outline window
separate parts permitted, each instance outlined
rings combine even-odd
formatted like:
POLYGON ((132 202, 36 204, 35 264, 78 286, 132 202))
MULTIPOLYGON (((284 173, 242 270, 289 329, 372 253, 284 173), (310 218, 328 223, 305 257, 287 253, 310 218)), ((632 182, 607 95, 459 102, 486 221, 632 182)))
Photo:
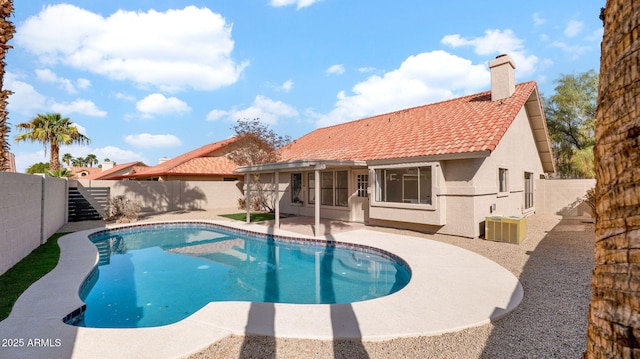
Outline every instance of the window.
POLYGON ((334 206, 333 181, 333 172, 320 172, 321 182, 321 205, 327 205, 334 206))
POLYGON ((525 172, 524 176, 525 182, 525 193, 524 191, 525 197, 525 204, 524 208, 527 209, 532 208, 534 205, 534 192, 533 177, 533 173, 525 172))
MULTIPOLYGON (((348 191, 348 171, 334 171, 329 172, 320 172, 320 204, 328 206, 347 206, 349 194, 348 191)), ((308 191, 310 204, 315 204, 315 188, 316 184, 315 177, 315 173, 309 173, 308 177, 309 187, 308 191)))
POLYGON ((508 170, 503 168, 499 168, 498 178, 498 182, 499 192, 503 193, 504 192, 508 192, 508 170))
POLYGON ((357 176, 357 197, 367 197, 368 181, 368 175, 366 174, 360 174, 358 175, 357 176))
POLYGON ((410 203, 413 204, 432 204, 432 170, 431 166, 425 166, 421 167, 378 169, 376 171, 376 201, 381 202, 410 203))
POLYGON ((335 174, 335 206, 348 206, 348 196, 349 198, 348 189, 348 175, 347 171, 336 171, 335 174))
POLYGON ((308 203, 311 204, 315 204, 315 173, 312 172, 308 174, 308 203))
POLYGON ((291 176, 291 202, 294 203, 302 203, 301 195, 302 187, 302 174, 300 173, 292 173, 291 176))

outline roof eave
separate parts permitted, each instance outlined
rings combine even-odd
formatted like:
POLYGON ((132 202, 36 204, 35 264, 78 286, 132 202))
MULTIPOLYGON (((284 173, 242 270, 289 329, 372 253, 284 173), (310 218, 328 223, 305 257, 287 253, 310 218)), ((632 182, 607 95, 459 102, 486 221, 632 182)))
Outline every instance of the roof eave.
POLYGON ((367 165, 366 161, 348 160, 297 160, 293 161, 281 162, 244 166, 238 166, 236 173, 240 174, 257 173, 266 173, 280 171, 309 170, 323 170, 332 167, 366 167, 367 165))

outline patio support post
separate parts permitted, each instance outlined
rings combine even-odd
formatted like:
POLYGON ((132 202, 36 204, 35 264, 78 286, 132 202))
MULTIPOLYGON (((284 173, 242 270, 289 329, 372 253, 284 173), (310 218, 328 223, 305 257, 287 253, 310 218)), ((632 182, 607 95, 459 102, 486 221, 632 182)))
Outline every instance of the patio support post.
POLYGON ((245 197, 246 217, 246 223, 250 223, 250 219, 251 199, 250 189, 251 181, 251 174, 246 172, 245 177, 246 188, 245 191, 245 197))
POLYGON ((320 236, 320 200, 321 202, 320 193, 320 173, 319 169, 315 169, 315 209, 314 213, 315 221, 315 228, 314 232, 315 236, 320 236))
POLYGON ((279 173, 277 170, 274 175, 275 199, 275 228, 279 228, 280 226, 280 219, 279 221, 280 213, 280 202, 279 177, 279 173))

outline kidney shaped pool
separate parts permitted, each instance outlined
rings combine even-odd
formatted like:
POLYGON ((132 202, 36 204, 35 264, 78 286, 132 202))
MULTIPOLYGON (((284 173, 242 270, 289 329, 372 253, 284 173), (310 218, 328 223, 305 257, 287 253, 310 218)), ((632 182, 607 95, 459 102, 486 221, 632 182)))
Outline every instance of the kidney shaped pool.
POLYGON ((309 304, 335 304, 357 302, 385 296, 400 290, 409 282, 411 275, 408 265, 400 258, 390 253, 370 247, 309 239, 299 239, 257 234, 206 223, 190 222, 131 226, 97 232, 89 237, 99 251, 99 264, 82 286, 81 297, 86 303, 84 317, 76 325, 103 328, 134 328, 160 326, 177 322, 196 312, 211 301, 240 301, 309 304))

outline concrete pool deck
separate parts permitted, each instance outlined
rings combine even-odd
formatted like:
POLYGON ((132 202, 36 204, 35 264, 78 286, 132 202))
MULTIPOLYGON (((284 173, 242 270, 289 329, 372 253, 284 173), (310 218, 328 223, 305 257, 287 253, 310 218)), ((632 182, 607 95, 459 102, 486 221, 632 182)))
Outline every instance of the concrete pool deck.
MULTIPOLYGON (((334 241, 367 245, 391 252, 403 258, 412 269, 412 280, 403 290, 383 298, 341 305, 305 305, 233 302, 211 303, 186 319, 174 324, 155 328, 125 329, 102 329, 78 327, 64 324, 61 319, 83 305, 78 296, 79 287, 98 261, 97 249, 86 237, 101 228, 72 233, 60 239, 61 255, 60 262, 54 270, 30 287, 18 300, 9 318, 0 323, 0 338, 10 345, 0 346, 0 358, 179 358, 198 351, 232 334, 254 334, 293 338, 321 339, 352 338, 364 341, 374 341, 405 337, 436 335, 486 324, 505 315, 519 304, 523 297, 522 287, 513 274, 489 259, 455 246, 425 239, 362 229, 332 233, 325 236, 334 241)), ((263 225, 217 220, 209 222, 259 232, 295 237, 309 237, 263 225)))

